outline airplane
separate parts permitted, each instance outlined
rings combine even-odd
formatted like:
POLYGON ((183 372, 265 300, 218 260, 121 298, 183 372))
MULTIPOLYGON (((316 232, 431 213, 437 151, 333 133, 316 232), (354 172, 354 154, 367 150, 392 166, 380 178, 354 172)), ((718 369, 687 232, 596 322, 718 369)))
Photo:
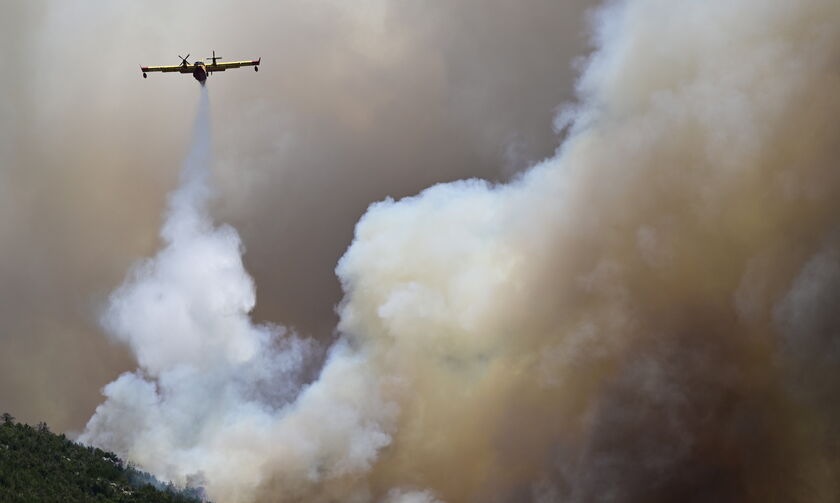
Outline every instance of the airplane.
POLYGON ((222 63, 216 62, 223 57, 217 57, 213 50, 213 56, 207 59, 213 62, 210 64, 206 64, 202 61, 197 61, 191 64, 188 62, 189 54, 185 57, 178 56, 182 61, 181 65, 163 66, 140 67, 144 78, 147 78, 147 72, 168 72, 191 73, 196 80, 204 86, 208 76, 214 72, 221 72, 233 68, 238 68, 244 66, 253 66, 255 71, 258 71, 261 58, 257 60, 239 61, 222 63))

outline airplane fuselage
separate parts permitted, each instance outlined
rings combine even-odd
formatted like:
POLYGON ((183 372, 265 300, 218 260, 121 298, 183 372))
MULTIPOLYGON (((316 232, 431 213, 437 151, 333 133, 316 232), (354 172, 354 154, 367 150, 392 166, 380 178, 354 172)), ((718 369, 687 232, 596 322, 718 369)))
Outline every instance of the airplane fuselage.
POLYGON ((194 68, 192 73, 194 78, 203 86, 205 84, 207 77, 207 71, 203 62, 197 62, 193 64, 194 68))

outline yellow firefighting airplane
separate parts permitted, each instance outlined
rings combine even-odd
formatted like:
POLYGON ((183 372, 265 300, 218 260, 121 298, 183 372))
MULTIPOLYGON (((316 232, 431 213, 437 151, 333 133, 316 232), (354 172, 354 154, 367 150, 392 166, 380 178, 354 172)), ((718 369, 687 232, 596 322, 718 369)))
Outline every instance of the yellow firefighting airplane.
POLYGON ((217 57, 213 50, 213 56, 207 59, 212 61, 211 65, 200 61, 191 64, 187 61, 189 54, 185 57, 178 56, 182 61, 181 65, 165 66, 141 67, 143 78, 147 78, 147 72, 170 72, 191 73, 196 80, 203 86, 208 76, 214 72, 219 72, 234 68, 238 68, 244 66, 253 66, 255 71, 258 71, 261 58, 257 60, 240 61, 221 63, 216 61, 223 57, 217 57))

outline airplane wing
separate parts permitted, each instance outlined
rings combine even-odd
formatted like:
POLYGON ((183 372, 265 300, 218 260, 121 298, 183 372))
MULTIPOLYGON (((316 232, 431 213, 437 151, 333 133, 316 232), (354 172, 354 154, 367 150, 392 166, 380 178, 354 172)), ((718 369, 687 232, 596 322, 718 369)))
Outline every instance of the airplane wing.
POLYGON ((226 69, 237 68, 245 66, 257 66, 260 64, 261 58, 257 60, 237 61, 212 64, 206 65, 206 70, 210 72, 225 71, 226 69))
POLYGON ((194 67, 191 65, 186 66, 180 65, 174 65, 170 66, 155 66, 145 67, 141 66, 142 73, 153 72, 170 72, 191 73, 194 71, 194 67))

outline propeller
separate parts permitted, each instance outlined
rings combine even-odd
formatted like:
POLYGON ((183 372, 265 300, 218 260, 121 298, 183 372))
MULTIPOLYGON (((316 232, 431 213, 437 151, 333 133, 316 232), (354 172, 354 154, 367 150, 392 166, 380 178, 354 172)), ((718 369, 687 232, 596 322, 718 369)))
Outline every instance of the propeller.
POLYGON ((209 58, 206 58, 206 60, 211 60, 213 65, 215 65, 217 60, 223 59, 222 57, 218 57, 215 55, 215 51, 213 51, 213 56, 209 58))
POLYGON ((186 57, 183 57, 179 55, 178 56, 182 61, 182 66, 188 66, 189 64, 189 62, 187 60, 190 56, 189 52, 186 57))

